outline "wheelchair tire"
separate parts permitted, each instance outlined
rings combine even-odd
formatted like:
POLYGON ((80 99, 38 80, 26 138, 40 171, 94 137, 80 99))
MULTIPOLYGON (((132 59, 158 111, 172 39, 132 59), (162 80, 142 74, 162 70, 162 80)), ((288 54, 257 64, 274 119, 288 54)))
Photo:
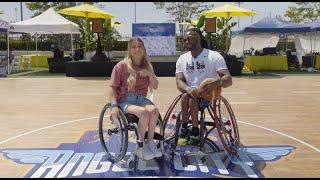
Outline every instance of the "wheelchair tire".
POLYGON ((119 112, 119 118, 116 118, 115 122, 111 123, 110 114, 109 115, 105 112, 111 111, 110 107, 111 107, 110 103, 109 103, 104 106, 104 107, 100 114, 99 121, 99 134, 100 140, 102 147, 106 153, 107 158, 111 161, 113 162, 117 162, 122 160, 126 154, 128 146, 128 135, 127 122, 126 118, 124 114, 120 109, 119 112), (118 138, 116 137, 120 138, 117 140, 111 138, 118 138))
POLYGON ((223 97, 219 96, 214 99, 213 107, 212 105, 211 107, 214 113, 215 118, 215 122, 219 137, 224 148, 229 154, 236 155, 238 146, 239 146, 240 140, 238 128, 236 120, 232 109, 230 105, 227 100, 223 97), (223 112, 224 110, 225 108, 227 112, 223 112), (224 117, 226 116, 226 113, 228 117, 224 117))

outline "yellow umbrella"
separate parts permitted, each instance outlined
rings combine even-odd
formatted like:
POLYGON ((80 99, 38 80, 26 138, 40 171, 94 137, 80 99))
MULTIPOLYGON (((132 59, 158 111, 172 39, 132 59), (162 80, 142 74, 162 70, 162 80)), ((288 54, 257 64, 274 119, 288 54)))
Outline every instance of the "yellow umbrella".
MULTIPOLYGON (((215 8, 211 10, 204 11, 200 14, 206 17, 224 17, 228 18, 230 17, 247 16, 252 16, 256 14, 256 12, 251 10, 244 9, 234 5, 230 4, 226 4, 222 6, 215 8)), ((226 49, 227 51, 228 43, 228 23, 227 26, 227 36, 226 45, 226 49)))
POLYGON ((256 14, 256 12, 251 10, 247 10, 231 4, 226 4, 224 5, 211 10, 204 11, 200 14, 208 17, 230 17, 247 16, 252 16, 256 14))
POLYGON ((62 9, 59 11, 58 12, 62 14, 74 16, 76 16, 88 18, 95 18, 110 19, 114 17, 113 15, 107 12, 103 11, 98 8, 97 8, 92 5, 88 4, 83 4, 78 6, 62 9))
MULTIPOLYGON (((93 5, 87 4, 81 4, 81 5, 73 7, 62 9, 58 11, 61 14, 69 15, 74 16, 83 17, 87 19, 90 18, 95 18, 110 19, 114 17, 113 15, 107 12, 103 11, 98 8, 94 7, 93 5)), ((88 39, 87 36, 88 36, 86 33, 85 38, 86 40, 88 39)), ((87 47, 85 44, 85 52, 87 51, 87 47)), ((89 25, 90 24, 87 24, 87 29, 89 25)), ((86 45, 86 41, 85 42, 86 45)))

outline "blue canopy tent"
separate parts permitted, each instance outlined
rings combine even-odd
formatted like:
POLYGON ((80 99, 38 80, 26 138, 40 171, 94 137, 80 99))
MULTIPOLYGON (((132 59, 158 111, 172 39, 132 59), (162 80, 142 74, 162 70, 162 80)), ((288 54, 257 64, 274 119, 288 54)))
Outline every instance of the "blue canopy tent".
POLYGON ((265 17, 258 21, 244 28, 244 32, 266 32, 285 33, 305 32, 310 32, 311 30, 310 26, 304 25, 286 21, 281 20, 274 18, 265 17))
POLYGON ((276 18, 265 17, 257 21, 250 24, 244 28, 241 29, 236 31, 232 31, 232 35, 237 35, 242 34, 244 35, 243 42, 243 46, 242 53, 244 50, 246 33, 272 33, 283 34, 294 33, 307 32, 311 32, 311 30, 310 26, 306 25, 299 24, 291 22, 280 20, 276 18))
MULTIPOLYGON (((9 31, 11 27, 10 23, 0 19, 0 33, 6 33, 7 35, 7 55, 9 54, 9 31)), ((9 69, 9 63, 8 64, 7 70, 8 69, 9 69)), ((6 57, 8 57, 8 63, 9 61, 9 56, 6 57)), ((9 70, 6 72, 10 73, 10 71, 9 70)))

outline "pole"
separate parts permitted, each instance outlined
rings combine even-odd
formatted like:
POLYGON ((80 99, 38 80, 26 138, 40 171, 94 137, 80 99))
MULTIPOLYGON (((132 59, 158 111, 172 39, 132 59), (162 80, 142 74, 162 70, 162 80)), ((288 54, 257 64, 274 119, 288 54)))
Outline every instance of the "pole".
MULTIPOLYGON (((251 17, 251 22, 253 22, 253 14, 251 17)), ((253 9, 252 10, 253 12, 253 9)))
POLYGON ((23 21, 23 11, 22 2, 20 2, 21 16, 21 21, 23 21))
POLYGON ((136 2, 134 2, 135 8, 134 7, 135 13, 135 24, 136 22, 136 2))
MULTIPOLYGON (((240 17, 238 17, 238 29, 240 26, 240 17)), ((239 7, 240 9, 240 6, 241 2, 238 2, 239 7)))
POLYGON ((36 47, 36 67, 38 67, 38 56, 37 43, 37 33, 35 33, 36 47))
POLYGON ((226 19, 226 27, 227 25, 226 30, 227 30, 226 35, 226 52, 224 53, 227 53, 228 47, 228 24, 229 12, 228 15, 226 19))
POLYGON ((71 57, 72 55, 72 60, 74 60, 74 54, 73 41, 72 30, 71 32, 71 52, 72 50, 71 54, 72 53, 71 57))
POLYGON ((9 28, 8 26, 7 33, 7 63, 8 61, 7 66, 7 73, 10 74, 10 63, 9 59, 10 61, 9 47, 9 28))

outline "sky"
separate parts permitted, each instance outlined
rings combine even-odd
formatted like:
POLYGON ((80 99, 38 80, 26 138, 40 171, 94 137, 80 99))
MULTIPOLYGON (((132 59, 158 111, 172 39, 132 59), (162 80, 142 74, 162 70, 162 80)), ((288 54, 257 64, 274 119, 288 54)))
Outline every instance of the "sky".
MULTIPOLYGON (((155 5, 151 2, 99 2, 96 6, 99 8, 112 14, 115 16, 114 20, 122 23, 121 25, 116 27, 116 28, 122 36, 131 36, 132 23, 152 23, 162 23, 173 22, 169 15, 165 10, 161 9, 156 9, 155 5), (135 3, 136 3, 136 16, 135 13, 135 3)), ((291 2, 245 2, 241 4, 241 8, 250 9, 256 11, 257 15, 250 17, 240 17, 240 24, 239 28, 245 27, 247 25, 264 17, 275 17, 276 15, 280 15, 284 17, 285 12, 288 8, 289 5, 294 4, 291 2)), ((20 2, 0 2, 0 11, 4 11, 2 15, 0 15, 0 19, 10 22, 14 22, 21 21, 20 2)), ((26 7, 25 2, 23 2, 23 20, 29 19, 33 13, 26 7)), ((228 2, 214 2, 214 6, 217 7, 222 6, 228 2)), ((233 20, 238 21, 237 17, 233 20)))

